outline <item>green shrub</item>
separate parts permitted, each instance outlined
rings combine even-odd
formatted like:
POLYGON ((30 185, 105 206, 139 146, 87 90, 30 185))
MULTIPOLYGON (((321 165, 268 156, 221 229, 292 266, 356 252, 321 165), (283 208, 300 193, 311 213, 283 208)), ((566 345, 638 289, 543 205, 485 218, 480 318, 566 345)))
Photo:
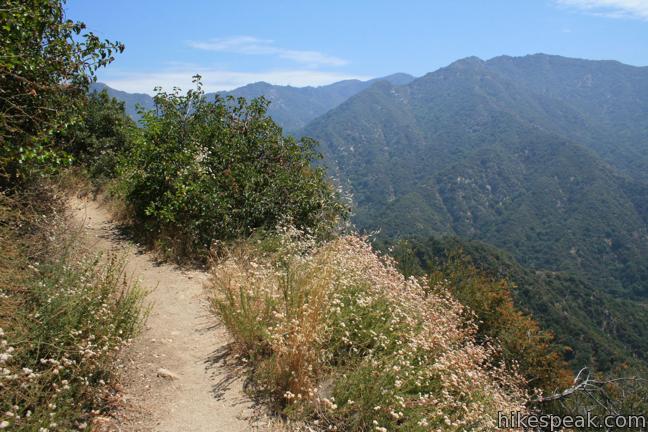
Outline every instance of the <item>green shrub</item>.
POLYGON ((69 162, 69 157, 60 148, 57 135, 74 125, 79 119, 80 105, 97 68, 107 65, 114 59, 113 54, 124 49, 122 44, 101 40, 91 32, 84 32, 86 24, 65 19, 63 0, 3 0, 0 11, 0 96, 0 190, 13 188, 69 162))
POLYGON ((116 177, 118 161, 130 150, 135 134, 139 133, 136 124, 125 112, 123 103, 109 96, 105 90, 91 93, 82 102, 82 114, 79 122, 62 136, 63 148, 74 160, 74 164, 83 169, 96 187, 100 187, 107 182, 116 177))
POLYGON ((142 114, 143 132, 121 164, 118 192, 131 207, 135 220, 141 223, 146 233, 154 239, 163 241, 177 253, 189 255, 208 250, 214 240, 227 240, 247 236, 257 229, 273 229, 281 220, 288 220, 297 226, 321 234, 331 229, 344 211, 322 168, 313 168, 312 163, 318 156, 314 149, 314 141, 307 139, 297 141, 291 137, 284 137, 281 129, 266 115, 267 101, 260 99, 251 101, 217 98, 212 102, 206 101, 198 81, 198 88, 185 94, 159 92, 155 98, 156 109, 142 114))

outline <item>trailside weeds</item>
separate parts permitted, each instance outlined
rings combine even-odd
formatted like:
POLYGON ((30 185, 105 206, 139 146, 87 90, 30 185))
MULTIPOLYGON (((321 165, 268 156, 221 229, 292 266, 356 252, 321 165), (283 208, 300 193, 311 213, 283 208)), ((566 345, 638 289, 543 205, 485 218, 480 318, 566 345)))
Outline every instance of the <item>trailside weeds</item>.
POLYGON ((91 427, 92 418, 108 409, 108 402, 114 392, 113 383, 114 361, 119 350, 139 328, 142 315, 141 309, 142 291, 124 281, 122 260, 115 257, 100 257, 87 254, 78 245, 78 241, 67 233, 63 220, 54 210, 32 202, 28 206, 0 195, 0 240, 2 252, 0 256, 0 272, 2 279, 0 292, 0 428, 29 431, 82 430, 91 427))
POLYGON ((392 261, 376 254, 365 240, 356 236, 347 236, 319 245, 309 237, 287 228, 278 237, 237 245, 215 262, 212 273, 212 304, 233 336, 235 349, 251 366, 256 390, 276 402, 276 408, 293 419, 307 419, 315 429, 353 431, 378 430, 494 430, 498 411, 523 411, 527 400, 522 379, 516 371, 504 366, 489 366, 498 347, 479 345, 474 341, 476 327, 466 320, 464 307, 450 296, 443 285, 430 290, 414 278, 406 279, 396 269, 392 261))

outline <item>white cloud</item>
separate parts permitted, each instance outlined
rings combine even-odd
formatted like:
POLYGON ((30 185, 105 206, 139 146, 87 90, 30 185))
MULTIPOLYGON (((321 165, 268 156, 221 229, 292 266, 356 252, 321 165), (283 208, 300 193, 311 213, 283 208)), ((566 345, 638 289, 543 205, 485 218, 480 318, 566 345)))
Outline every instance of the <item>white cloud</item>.
POLYGON ((357 79, 366 80, 372 78, 367 76, 310 70, 278 70, 255 72, 244 72, 205 68, 185 68, 156 72, 118 72, 113 69, 109 74, 100 77, 100 81, 114 88, 122 91, 153 94, 153 87, 159 86, 168 91, 175 86, 185 90, 192 88, 192 75, 201 74, 205 91, 209 92, 233 89, 254 82, 263 81, 278 85, 290 85, 298 87, 309 86, 320 86, 348 79, 357 79))
POLYGON ((614 18, 634 18, 648 21, 648 0, 555 0, 557 4, 582 10, 596 15, 614 18))
POLYGON ((321 65, 332 66, 341 66, 349 63, 345 60, 337 57, 327 55, 317 51, 294 50, 277 47, 272 40, 255 38, 251 36, 237 36, 235 37, 221 38, 211 39, 207 41, 192 41, 188 42, 190 47, 203 50, 241 54, 252 55, 269 55, 276 56, 282 59, 289 60, 312 67, 316 67, 321 65))

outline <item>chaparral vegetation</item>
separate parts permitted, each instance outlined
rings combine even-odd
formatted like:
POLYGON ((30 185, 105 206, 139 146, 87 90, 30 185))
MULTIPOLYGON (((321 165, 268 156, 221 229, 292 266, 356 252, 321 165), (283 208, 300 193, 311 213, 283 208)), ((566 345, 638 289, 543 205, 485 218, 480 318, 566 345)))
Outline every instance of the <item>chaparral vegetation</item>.
MULTIPOLYGON (((645 189, 642 183, 591 160, 595 155, 528 124, 541 124, 550 131, 552 109, 537 113, 536 88, 519 86, 520 96, 504 98, 497 74, 515 74, 515 67, 502 60, 485 65, 473 59, 419 79, 395 75, 375 83, 347 83, 358 96, 314 121, 305 130, 321 137, 330 159, 322 162, 315 139, 290 136, 270 115, 268 99, 204 93, 199 75, 189 91, 155 89, 155 96, 131 118, 107 91, 90 91, 97 70, 112 63, 125 45, 98 37, 65 16, 63 0, 5 0, 0 8, 0 429, 41 432, 93 428, 97 417, 112 413, 119 382, 118 366, 124 348, 138 333, 146 316, 143 290, 124 273, 125 262, 119 255, 94 253, 81 229, 72 225, 68 205, 72 193, 106 201, 126 233, 167 260, 208 269, 210 306, 231 335, 231 354, 242 364, 250 395, 265 403, 276 418, 312 431, 495 431, 499 412, 607 415, 646 412, 646 364, 645 261, 645 189), (370 136, 391 137, 401 158, 393 170, 370 136), (414 136, 448 140, 437 152, 404 149, 414 136), (451 132, 424 129, 410 136, 392 125, 415 123, 453 128, 451 132), (454 121, 475 114, 456 101, 478 101, 476 118, 460 127, 454 121), (563 224, 569 194, 582 197, 574 208, 580 213, 563 224), (365 228, 388 227, 377 239, 357 233, 350 220, 365 228), (486 104, 480 97, 485 93, 531 109, 486 104), (601 210, 608 236, 591 243, 601 227, 589 209, 601 210), (586 179, 603 186, 606 206, 594 200, 586 179), (540 199, 555 181, 566 189, 548 203, 540 199), (479 153, 481 144, 498 135, 496 151, 479 153), (426 95, 437 93, 443 80, 443 97, 432 108, 426 95), (400 90, 412 101, 407 110, 393 107, 406 99, 394 99, 400 90), (513 252, 515 258, 478 241, 490 241, 513 252), (571 179, 558 172, 576 161, 571 179), (479 165, 490 183, 479 186, 479 165), (453 151, 461 142, 471 145, 464 153, 453 151), (607 207, 628 210, 622 218, 607 207), (562 242, 567 237, 575 245, 570 252, 562 242), (537 174, 531 182, 520 180, 530 172, 537 174), (354 190, 356 203, 347 198, 348 187, 354 190), (547 225, 561 228, 547 236, 547 225), (426 164, 440 170, 429 175, 426 164), (489 92, 472 90, 491 85, 489 92)), ((578 130, 568 137, 592 143, 590 135, 578 130)), ((637 168, 614 153, 609 163, 637 168)), ((635 150, 632 139, 622 144, 635 150)))

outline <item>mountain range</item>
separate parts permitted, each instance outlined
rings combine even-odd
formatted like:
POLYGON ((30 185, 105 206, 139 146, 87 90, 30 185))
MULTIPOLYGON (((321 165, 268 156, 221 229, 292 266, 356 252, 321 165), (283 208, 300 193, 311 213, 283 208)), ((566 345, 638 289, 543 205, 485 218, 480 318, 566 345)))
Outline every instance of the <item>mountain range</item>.
MULTIPOLYGON (((648 67, 634 67, 614 61, 594 61, 539 54, 520 57, 501 56, 485 61, 475 57, 466 58, 416 79, 403 73, 371 81, 345 81, 322 87, 297 88, 257 82, 225 94, 249 97, 265 96, 271 101, 269 113, 286 131, 318 139, 328 171, 353 197, 354 222, 361 231, 379 231, 378 237, 385 243, 406 239, 419 246, 419 256, 441 238, 452 238, 469 251, 486 270, 512 279, 519 287, 515 294, 518 304, 555 333, 560 342, 575 348, 574 359, 606 369, 637 360, 647 364, 648 318, 648 76, 648 67)), ((143 95, 112 94, 130 106, 143 95)))
POLYGON ((448 234, 485 241, 512 253, 524 265, 545 270, 574 272, 618 295, 648 298, 648 187, 648 68, 637 68, 616 63, 569 59, 555 56, 537 55, 519 58, 499 57, 486 62, 475 58, 465 59, 399 87, 381 81, 310 123, 301 133, 319 139, 332 173, 352 191, 356 202, 356 222, 361 229, 378 230, 388 237, 448 234))
MULTIPOLYGON (((366 81, 356 80, 346 80, 327 85, 316 87, 300 87, 273 85, 266 82, 258 82, 246 85, 233 90, 206 94, 207 99, 213 99, 216 94, 223 96, 243 97, 247 99, 257 98, 262 96, 270 101, 269 114, 287 132, 293 132, 303 127, 312 120, 340 104, 349 98, 379 81, 385 81, 395 85, 405 85, 415 78, 405 73, 396 73, 391 75, 366 81)), ((139 116, 137 110, 138 104, 145 109, 151 109, 154 105, 153 99, 150 95, 142 93, 128 93, 114 89, 102 83, 93 83, 89 91, 99 91, 106 90, 109 95, 124 102, 126 112, 133 118, 137 120, 139 116)))

